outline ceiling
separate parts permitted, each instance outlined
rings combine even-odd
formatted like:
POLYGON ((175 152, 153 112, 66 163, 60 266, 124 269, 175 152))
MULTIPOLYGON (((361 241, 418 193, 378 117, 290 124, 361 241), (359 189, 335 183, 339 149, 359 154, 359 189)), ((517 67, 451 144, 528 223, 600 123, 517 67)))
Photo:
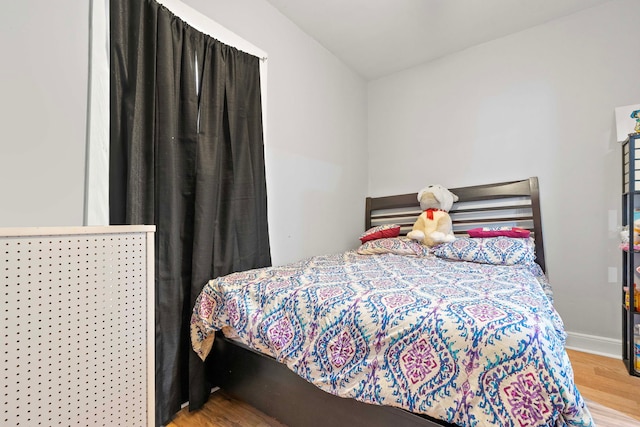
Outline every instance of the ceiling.
POLYGON ((510 34, 604 3, 611 0, 319 0, 267 0, 283 14, 368 81, 510 34))

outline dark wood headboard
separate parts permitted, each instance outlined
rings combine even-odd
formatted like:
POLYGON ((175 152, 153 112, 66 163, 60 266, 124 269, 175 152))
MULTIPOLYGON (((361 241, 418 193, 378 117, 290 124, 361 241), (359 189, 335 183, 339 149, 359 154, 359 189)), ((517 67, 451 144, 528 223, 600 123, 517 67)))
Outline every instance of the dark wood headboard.
MULTIPOLYGON (((459 201, 455 203, 449 213, 452 218, 454 233, 461 236, 466 235, 466 230, 478 227, 503 226, 516 226, 530 230, 535 240, 537 262, 546 273, 538 181, 536 176, 524 180, 448 189, 459 197, 459 201)), ((365 230, 377 225, 392 223, 402 225, 402 234, 406 234, 410 230, 421 211, 416 193, 382 197, 370 197, 366 198, 365 221, 365 230)))

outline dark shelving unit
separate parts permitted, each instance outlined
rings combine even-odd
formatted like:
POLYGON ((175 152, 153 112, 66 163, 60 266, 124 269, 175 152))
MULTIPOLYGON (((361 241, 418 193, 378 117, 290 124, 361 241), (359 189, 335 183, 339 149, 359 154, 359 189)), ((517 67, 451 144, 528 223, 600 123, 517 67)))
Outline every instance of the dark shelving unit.
POLYGON ((634 349, 634 325, 640 324, 640 312, 634 309, 635 303, 634 283, 640 288, 640 274, 635 269, 640 266, 640 251, 634 251, 634 222, 636 210, 640 215, 640 146, 640 133, 633 133, 622 143, 622 169, 623 173, 622 186, 622 226, 628 226, 629 236, 629 250, 623 252, 623 269, 621 294, 622 298, 622 357, 630 375, 640 376, 640 370, 636 369, 636 357, 634 349), (627 309, 625 286, 628 290, 629 302, 627 309))

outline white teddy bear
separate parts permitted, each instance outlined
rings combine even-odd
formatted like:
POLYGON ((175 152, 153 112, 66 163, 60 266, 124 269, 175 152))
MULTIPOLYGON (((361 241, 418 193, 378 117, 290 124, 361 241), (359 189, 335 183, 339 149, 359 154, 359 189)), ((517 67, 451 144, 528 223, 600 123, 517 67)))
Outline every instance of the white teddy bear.
POLYGON ((423 211, 414 224, 412 231, 407 234, 410 239, 417 240, 428 246, 433 246, 441 243, 454 241, 455 237, 452 230, 452 220, 448 213, 451 210, 453 203, 459 201, 457 196, 441 185, 430 185, 419 192, 417 198, 423 211))

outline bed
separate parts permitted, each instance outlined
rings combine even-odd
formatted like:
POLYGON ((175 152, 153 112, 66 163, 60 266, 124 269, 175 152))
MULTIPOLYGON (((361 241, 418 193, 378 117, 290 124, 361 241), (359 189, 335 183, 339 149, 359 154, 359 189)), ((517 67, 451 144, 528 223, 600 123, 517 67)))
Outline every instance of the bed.
POLYGON ((376 233, 397 230, 401 236, 378 235, 350 252, 313 257, 289 265, 239 272, 209 281, 196 301, 190 325, 193 350, 209 364, 212 383, 290 426, 480 426, 484 425, 525 426, 589 426, 594 423, 573 381, 573 372, 564 347, 566 335, 560 317, 552 306, 552 290, 545 276, 544 251, 537 177, 526 180, 451 189, 460 198, 450 213, 457 240, 428 249, 403 237, 420 213, 416 193, 366 199, 365 230, 376 233), (509 226, 532 233, 530 238, 497 237, 468 238, 468 232, 509 226))

